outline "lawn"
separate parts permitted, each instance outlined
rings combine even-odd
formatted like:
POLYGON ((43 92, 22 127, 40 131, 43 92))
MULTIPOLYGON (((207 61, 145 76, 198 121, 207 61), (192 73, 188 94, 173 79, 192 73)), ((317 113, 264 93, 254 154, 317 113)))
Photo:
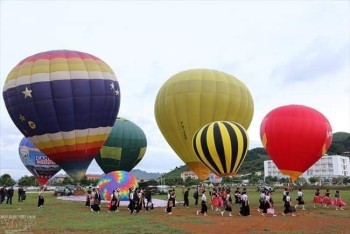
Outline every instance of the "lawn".
MULTIPOLYGON (((248 191, 252 216, 248 217, 235 216, 239 206, 234 206, 235 217, 221 217, 220 213, 210 210, 207 217, 197 216, 195 211, 199 208, 194 206, 194 201, 192 197, 194 189, 190 190, 190 208, 186 209, 180 205, 174 208, 173 215, 167 215, 162 207, 156 207, 152 212, 141 212, 137 215, 130 215, 126 207, 122 207, 120 212, 108 214, 105 202, 100 213, 94 213, 81 202, 65 201, 57 199, 50 191, 45 194, 45 204, 43 208, 37 208, 37 193, 28 193, 25 202, 18 203, 16 195, 12 205, 4 204, 0 205, 0 230, 8 232, 21 229, 35 233, 204 233, 225 233, 225 230, 237 233, 263 233, 267 232, 284 233, 332 233, 338 230, 347 230, 350 225, 350 213, 348 207, 343 211, 335 211, 334 207, 327 208, 319 207, 313 208, 312 201, 314 190, 304 190, 307 211, 297 211, 297 217, 286 217, 280 216, 271 218, 263 217, 257 212, 259 193, 251 187, 248 191), (309 229, 313 226, 315 230, 309 229)), ((274 194, 275 206, 279 213, 283 210, 282 197, 283 189, 279 189, 274 194)), ((344 201, 350 204, 350 189, 340 191, 344 201)), ((183 200, 181 190, 180 188, 176 189, 177 201, 183 200)), ((166 195, 158 195, 154 198, 166 199, 166 195)), ((296 190, 292 194, 292 198, 296 198, 296 190)), ((331 193, 333 196, 335 191, 331 189, 331 193)))

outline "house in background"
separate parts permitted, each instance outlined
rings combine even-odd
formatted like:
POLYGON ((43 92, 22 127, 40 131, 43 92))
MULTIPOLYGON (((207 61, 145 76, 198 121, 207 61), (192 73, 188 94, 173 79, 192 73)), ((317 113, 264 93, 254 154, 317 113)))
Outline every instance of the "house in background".
POLYGON ((185 171, 180 174, 182 175, 180 175, 184 182, 187 178, 195 179, 198 179, 197 175, 192 171, 185 171))

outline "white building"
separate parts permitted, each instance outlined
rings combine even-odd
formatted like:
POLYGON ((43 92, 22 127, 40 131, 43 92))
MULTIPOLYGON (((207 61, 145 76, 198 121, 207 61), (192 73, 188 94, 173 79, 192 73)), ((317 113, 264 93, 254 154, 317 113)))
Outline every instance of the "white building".
MULTIPOLYGON (((336 155, 331 155, 329 156, 324 156, 320 159, 306 171, 300 176, 306 179, 313 177, 327 178, 342 177, 350 177, 350 162, 349 157, 336 155)), ((264 163, 264 177, 270 176, 280 178, 287 178, 290 176, 286 176, 281 173, 272 160, 265 160, 264 163)))
POLYGON ((192 179, 198 179, 197 175, 192 171, 185 171, 181 173, 181 177, 183 180, 184 181, 189 177, 192 179))

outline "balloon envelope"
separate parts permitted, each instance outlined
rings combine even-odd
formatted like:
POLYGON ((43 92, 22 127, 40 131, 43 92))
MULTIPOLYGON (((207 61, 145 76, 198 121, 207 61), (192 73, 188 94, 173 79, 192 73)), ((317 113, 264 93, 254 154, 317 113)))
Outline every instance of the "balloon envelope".
POLYGON ((138 187, 137 179, 136 178, 132 173, 124 171, 115 171, 107 174, 106 174, 100 178, 97 184, 97 186, 99 189, 101 195, 101 199, 104 200, 110 200, 112 192, 118 188, 120 189, 120 197, 121 201, 128 201, 129 199, 129 188, 134 187, 134 188, 138 187))
POLYGON ((181 72, 168 79, 160 89, 157 95, 155 103, 155 117, 160 130, 169 144, 177 154, 201 180, 205 180, 209 176, 210 170, 206 168, 196 156, 192 147, 192 139, 195 132, 204 125, 214 121, 221 120, 234 121, 239 123, 247 129, 252 121, 254 105, 252 97, 247 87, 238 79, 226 73, 214 70, 206 69, 194 69, 181 72))
POLYGON ((19 130, 39 149, 52 160, 59 165, 71 176, 76 179, 81 179, 89 165, 109 135, 119 110, 120 98, 119 84, 113 71, 106 63, 94 56, 83 52, 64 50, 49 51, 33 55, 25 59, 12 69, 4 83, 3 96, 8 113, 19 130))
POLYGON ((293 183, 297 178, 322 157, 327 151, 332 141, 332 132, 331 125, 323 114, 312 108, 301 105, 288 105, 274 109, 266 115, 261 124, 260 131, 261 140, 268 154, 282 173, 291 177, 293 183))
POLYGON ((224 176, 235 175, 245 158, 249 147, 249 140, 247 132, 240 124, 226 121, 215 121, 203 127, 196 132, 193 138, 193 148, 197 156, 211 171, 220 176, 224 176))
POLYGON ((100 150, 95 159, 98 164, 105 173, 108 173, 114 171, 130 171, 140 162, 144 155, 146 151, 147 145, 147 141, 146 136, 142 130, 142 129, 132 122, 126 119, 121 118, 117 118, 115 122, 112 130, 107 140, 104 145, 100 150))
POLYGON ((212 184, 217 185, 221 183, 222 181, 222 177, 215 175, 212 171, 209 175, 209 180, 212 184))
POLYGON ((19 145, 19 155, 22 162, 25 166, 33 175, 37 181, 41 185, 45 185, 49 179, 62 169, 38 149, 35 147, 29 139, 24 137, 21 141, 19 145))

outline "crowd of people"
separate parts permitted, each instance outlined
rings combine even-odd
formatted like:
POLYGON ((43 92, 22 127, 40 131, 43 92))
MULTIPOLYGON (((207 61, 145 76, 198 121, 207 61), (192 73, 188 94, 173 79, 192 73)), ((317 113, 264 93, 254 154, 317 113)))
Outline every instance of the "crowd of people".
MULTIPOLYGON (((6 200, 6 204, 12 205, 12 201, 14 194, 14 190, 13 186, 8 187, 4 186, 0 188, 0 205, 4 203, 6 200)), ((20 186, 17 191, 18 195, 18 202, 21 202, 26 199, 26 191, 25 187, 20 186)))
MULTIPOLYGON (((152 201, 151 191, 133 187, 129 188, 129 192, 128 196, 129 200, 129 203, 127 207, 131 215, 132 214, 137 214, 143 210, 147 211, 155 209, 154 208, 152 201)), ((101 209, 101 196, 100 192, 98 188, 94 188, 88 187, 86 199, 85 206, 90 208, 91 211, 99 213, 101 209)), ((108 204, 108 212, 118 212, 119 210, 121 198, 120 189, 117 188, 112 191, 108 204)))
MULTIPOLYGON (((232 196, 230 188, 220 187, 215 188, 207 193, 206 188, 202 187, 196 187, 193 193, 194 206, 201 206, 195 213, 208 216, 208 204, 210 201, 211 212, 216 212, 224 216, 227 212, 228 216, 233 216, 233 206, 236 205, 238 210, 238 215, 243 216, 251 216, 248 194, 246 188, 241 189, 237 187, 232 196)), ((137 188, 131 187, 128 196, 129 200, 128 209, 131 214, 137 214, 141 211, 146 211, 153 210, 154 206, 152 200, 152 190, 137 188)), ((284 216, 291 213, 291 216, 296 216, 296 212, 298 207, 306 211, 303 191, 300 187, 296 193, 295 202, 292 198, 291 193, 293 190, 288 187, 284 189, 282 196, 283 206, 283 210, 281 214, 284 216)), ((318 187, 314 193, 313 204, 314 209, 318 205, 322 207, 327 208, 334 206, 336 210, 343 210, 346 204, 342 199, 339 191, 337 190, 333 197, 328 189, 322 194, 318 187)), ((263 216, 277 216, 274 204, 273 192, 267 189, 262 191, 259 197, 259 206, 257 210, 263 216)), ((99 189, 90 187, 87 191, 85 206, 90 208, 91 211, 99 213, 101 209, 101 195, 99 189)), ((115 188, 112 192, 108 204, 108 212, 118 212, 120 207, 121 196, 119 188, 115 188)), ((0 187, 0 205, 6 201, 6 204, 12 204, 12 198, 14 194, 14 187, 0 187)), ((168 191, 166 205, 164 211, 168 214, 172 214, 173 209, 176 205, 176 193, 174 189, 168 191)), ((189 204, 190 188, 183 188, 182 194, 183 196, 183 206, 189 209, 189 204)), ((44 204, 44 186, 41 186, 38 195, 38 207, 41 208, 44 204)), ((18 202, 23 202, 26 198, 26 189, 22 187, 18 187, 18 202)))
MULTIPOLYGON (((243 216, 250 216, 251 214, 248 193, 245 187, 244 189, 237 188, 231 196, 231 188, 215 188, 207 194, 205 187, 197 187, 193 193, 194 205, 201 207, 196 212, 197 215, 208 216, 208 207, 209 203, 212 211, 222 215, 228 214, 228 216, 233 216, 233 205, 238 206, 238 215, 243 216)), ((153 205, 151 196, 152 192, 150 191, 138 188, 129 188, 129 200, 128 209, 131 214, 137 214, 141 211, 147 211, 153 209, 153 205)), ((306 210, 303 191, 300 187, 296 194, 295 202, 292 198, 290 188, 285 188, 282 195, 283 207, 282 215, 292 214, 290 216, 296 216, 297 207, 301 207, 302 210, 306 210)), ((333 199, 330 194, 328 188, 323 196, 320 193, 319 189, 317 189, 313 200, 315 208, 318 202, 324 207, 328 207, 333 204, 337 210, 343 210, 346 204, 342 200, 339 191, 336 191, 333 199)), ((259 197, 259 206, 257 210, 263 216, 277 216, 274 204, 273 192, 269 190, 263 190, 259 197)), ((100 212, 101 197, 97 188, 87 190, 86 206, 90 207, 91 211, 100 212)), ((117 187, 112 193, 108 206, 108 212, 115 212, 119 211, 120 203, 120 191, 117 187)), ((175 189, 168 190, 166 205, 164 212, 171 215, 176 204, 176 196, 175 189)), ((190 187, 182 190, 183 198, 183 207, 189 208, 190 187)))
MULTIPOLYGON (((209 191, 211 209, 215 212, 220 212, 223 217, 226 212, 228 216, 232 216, 233 209, 233 205, 239 206, 238 215, 245 216, 251 216, 247 190, 244 187, 242 191, 238 187, 234 192, 234 200, 231 194, 231 190, 228 188, 214 188, 213 191, 209 191)), ((297 207, 301 207, 302 210, 306 210, 303 191, 300 187, 296 194, 295 202, 294 202, 290 193, 294 190, 286 187, 282 194, 283 208, 282 215, 285 216, 289 214, 292 216, 296 216, 297 207)), ((342 199, 338 190, 335 193, 334 198, 332 198, 328 189, 326 191, 322 196, 317 188, 313 201, 315 208, 317 203, 321 203, 323 207, 327 208, 331 205, 334 205, 336 210, 343 210, 346 204, 342 199)), ((263 216, 277 216, 274 204, 273 192, 267 189, 262 191, 259 197, 259 206, 257 210, 263 216)), ((206 216, 208 212, 206 190, 203 188, 197 188, 193 194, 195 202, 195 207, 198 203, 199 196, 201 199, 201 209, 197 211, 197 215, 201 214, 206 216)), ((188 193, 184 192, 184 206, 188 207, 188 193)))

